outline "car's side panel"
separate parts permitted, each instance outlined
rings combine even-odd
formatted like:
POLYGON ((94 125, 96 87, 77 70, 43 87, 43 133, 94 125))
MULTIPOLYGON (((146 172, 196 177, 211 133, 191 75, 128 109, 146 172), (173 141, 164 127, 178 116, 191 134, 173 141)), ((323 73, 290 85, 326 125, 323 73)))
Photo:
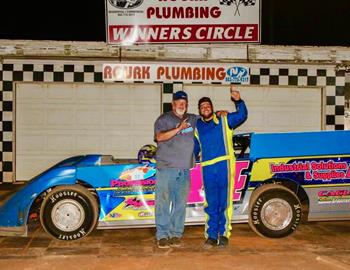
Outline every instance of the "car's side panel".
POLYGON ((26 235, 27 232, 26 227, 30 208, 36 198, 42 193, 48 189, 56 186, 65 185, 72 185, 76 183, 75 172, 75 167, 57 167, 59 168, 54 168, 47 172, 35 178, 4 202, 0 209, 0 235, 6 235, 10 234, 21 235, 26 235))
POLYGON ((350 155, 340 155, 336 156, 328 156, 281 158, 274 158, 257 160, 253 165, 250 182, 250 187, 254 188, 261 184, 268 179, 284 179, 295 182, 299 185, 303 187, 307 194, 310 202, 309 209, 309 219, 325 219, 350 218, 350 155))
POLYGON ((148 178, 151 174, 155 174, 154 166, 148 166, 140 164, 111 164, 109 165, 87 166, 78 166, 77 169, 76 178, 85 182, 95 188, 107 188, 113 186, 113 182, 117 180, 128 181, 144 179, 148 178), (145 172, 141 169, 148 167, 147 172, 145 172), (151 171, 150 168, 154 168, 151 171))
MULTIPOLYGON (((155 176, 156 172, 154 165, 141 165, 125 166, 120 165, 108 166, 101 166, 98 168, 79 168, 77 175, 79 179, 91 183, 90 179, 98 178, 102 185, 96 189, 100 203, 100 208, 99 227, 114 227, 119 225, 124 226, 128 224, 133 225, 140 225, 142 220, 148 225, 154 224, 154 207, 155 203, 154 195, 156 180, 155 176)), ((204 223, 204 218, 203 206, 204 202, 204 193, 202 185, 201 169, 199 163, 195 168, 191 170, 191 186, 188 199, 186 218, 186 223, 204 223)), ((248 180, 248 172, 250 165, 250 160, 241 160, 236 162, 236 173, 234 193, 232 195, 235 205, 234 217, 241 217, 243 212, 248 207, 242 208, 238 207, 244 200, 247 188, 248 180)))

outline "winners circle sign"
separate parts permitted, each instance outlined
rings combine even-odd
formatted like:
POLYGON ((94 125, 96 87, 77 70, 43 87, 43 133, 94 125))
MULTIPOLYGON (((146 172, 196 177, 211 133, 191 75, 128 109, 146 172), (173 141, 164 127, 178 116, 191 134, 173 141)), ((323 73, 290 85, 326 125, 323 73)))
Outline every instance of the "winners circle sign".
POLYGON ((251 42, 260 43, 260 0, 106 0, 107 42, 110 44, 128 45, 146 43, 243 43, 251 42))

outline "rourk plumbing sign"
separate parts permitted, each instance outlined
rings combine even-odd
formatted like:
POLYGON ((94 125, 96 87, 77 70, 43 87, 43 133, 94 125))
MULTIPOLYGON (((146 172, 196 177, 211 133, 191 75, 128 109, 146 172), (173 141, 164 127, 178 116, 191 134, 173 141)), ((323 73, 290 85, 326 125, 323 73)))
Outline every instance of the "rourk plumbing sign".
POLYGON ((250 71, 248 67, 238 65, 220 64, 177 64, 175 63, 159 64, 135 63, 131 64, 112 64, 107 63, 103 65, 103 81, 108 82, 120 81, 127 82, 133 82, 137 81, 148 82, 167 82, 179 81, 187 83, 197 82, 206 83, 214 83, 229 84, 233 83, 242 84, 249 84, 250 76, 250 71))

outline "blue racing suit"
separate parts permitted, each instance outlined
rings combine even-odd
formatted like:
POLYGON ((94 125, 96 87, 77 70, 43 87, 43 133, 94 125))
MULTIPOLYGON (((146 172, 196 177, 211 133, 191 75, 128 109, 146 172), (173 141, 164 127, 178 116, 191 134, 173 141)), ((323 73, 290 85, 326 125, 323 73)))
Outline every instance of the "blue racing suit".
POLYGON ((216 239, 220 236, 230 237, 232 211, 233 190, 235 171, 235 159, 232 139, 233 133, 233 129, 243 123, 247 118, 248 114, 246 106, 243 100, 235 102, 237 111, 218 118, 214 113, 213 119, 208 122, 198 118, 196 127, 194 141, 195 139, 194 153, 197 158, 200 154, 200 158, 202 169, 202 174, 205 193, 205 202, 204 207, 206 220, 205 229, 205 237, 208 238, 216 239))

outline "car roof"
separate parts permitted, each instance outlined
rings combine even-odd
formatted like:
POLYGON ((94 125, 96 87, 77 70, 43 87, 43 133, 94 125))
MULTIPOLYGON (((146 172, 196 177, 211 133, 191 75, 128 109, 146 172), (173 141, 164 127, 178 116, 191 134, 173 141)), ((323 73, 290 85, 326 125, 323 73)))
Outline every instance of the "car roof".
POLYGON ((350 154, 350 131, 317 131, 313 132, 301 132, 279 133, 253 133, 251 137, 250 158, 253 160, 264 158, 285 157, 310 156, 333 155, 343 155, 350 154))

